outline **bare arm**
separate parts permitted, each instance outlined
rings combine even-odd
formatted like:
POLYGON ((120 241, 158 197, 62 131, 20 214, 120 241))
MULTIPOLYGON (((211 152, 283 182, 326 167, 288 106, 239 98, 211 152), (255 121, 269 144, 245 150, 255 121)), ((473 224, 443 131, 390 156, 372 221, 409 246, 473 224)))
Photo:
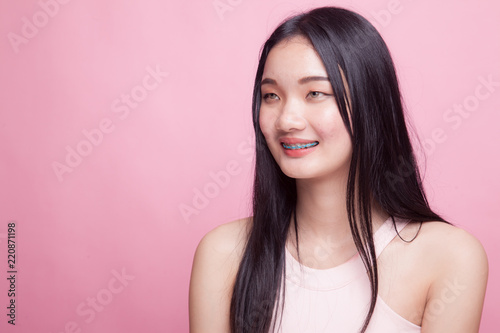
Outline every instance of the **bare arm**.
POLYGON ((437 267, 434 280, 429 289, 422 325, 422 333, 428 333, 440 332, 469 333, 478 332, 480 323, 488 275, 488 263, 486 254, 483 247, 479 241, 463 230, 457 229, 443 239, 440 248, 436 249, 437 256, 440 263, 437 267))
POLYGON ((240 220, 220 226, 206 234, 199 244, 195 254, 191 276, 189 295, 189 311, 190 333, 229 333, 229 311, 233 285, 244 244, 241 232, 246 220, 240 220))

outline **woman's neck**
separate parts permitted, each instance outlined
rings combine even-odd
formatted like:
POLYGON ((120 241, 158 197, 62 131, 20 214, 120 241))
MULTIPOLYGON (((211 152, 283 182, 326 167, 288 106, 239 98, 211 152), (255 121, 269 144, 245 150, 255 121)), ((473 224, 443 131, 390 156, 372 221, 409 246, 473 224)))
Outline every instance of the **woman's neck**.
MULTIPOLYGON (((331 179, 326 180, 296 179, 297 193, 297 205, 296 210, 300 255, 305 254, 310 257, 316 256, 318 252, 334 254, 328 258, 336 257, 340 263, 349 258, 357 251, 351 233, 346 206, 346 189, 347 179, 331 179)), ((376 203, 372 208, 372 225, 374 232, 389 216, 376 203)), ((289 240, 295 249, 295 229, 292 224, 289 240)), ((334 266, 337 262, 328 262, 321 265, 334 266)))
POLYGON ((339 179, 319 180, 306 179, 308 180, 296 179, 297 195, 297 208, 296 206, 297 221, 300 233, 312 237, 320 237, 328 235, 334 239, 341 240, 345 240, 346 236, 350 235, 349 225, 346 207, 346 180, 339 179))

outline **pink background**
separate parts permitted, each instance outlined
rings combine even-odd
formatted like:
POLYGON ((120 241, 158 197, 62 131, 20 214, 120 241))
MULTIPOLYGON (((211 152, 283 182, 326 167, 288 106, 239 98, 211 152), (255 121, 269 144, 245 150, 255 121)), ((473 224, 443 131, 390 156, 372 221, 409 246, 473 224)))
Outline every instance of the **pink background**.
POLYGON ((493 1, 442 0, 438 1, 385 0, 319 1, 220 0, 188 1, 44 0, 0 1, 0 156, 0 332, 188 332, 188 286, 193 253, 201 237, 215 226, 248 215, 252 176, 251 91, 260 47, 277 23, 292 12, 323 5, 340 5, 362 13, 378 27, 392 50, 411 118, 424 146, 418 157, 426 156, 425 183, 431 203, 444 217, 474 234, 485 246, 490 262, 490 275, 481 332, 493 332, 498 325, 500 285, 499 239, 500 191, 499 127, 500 84, 500 3, 493 1), (17 224, 16 326, 7 325, 7 223, 12 220, 17 224), (497 83, 488 87, 482 82, 489 79, 497 83), (466 111, 460 115, 454 108, 454 104, 466 111))

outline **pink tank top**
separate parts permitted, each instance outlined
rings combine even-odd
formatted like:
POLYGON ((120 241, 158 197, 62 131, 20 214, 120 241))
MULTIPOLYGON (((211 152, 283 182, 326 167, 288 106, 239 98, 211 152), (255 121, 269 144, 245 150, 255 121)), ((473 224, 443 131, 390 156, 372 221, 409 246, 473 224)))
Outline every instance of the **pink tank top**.
MULTIPOLYGON (((333 268, 320 270, 307 267, 302 265, 286 250, 285 305, 281 325, 275 332, 284 333, 307 333, 332 332, 351 333, 359 332, 367 313, 370 301, 370 286, 368 277, 360 255, 356 255, 346 262, 333 268)), ((366 333, 406 333, 420 332, 422 328, 405 319, 392 310, 378 295, 375 309, 366 333)), ((374 234, 375 247, 377 258, 393 238, 397 235, 390 217, 374 234)), ((395 219, 398 231, 402 230, 408 222, 395 219)))

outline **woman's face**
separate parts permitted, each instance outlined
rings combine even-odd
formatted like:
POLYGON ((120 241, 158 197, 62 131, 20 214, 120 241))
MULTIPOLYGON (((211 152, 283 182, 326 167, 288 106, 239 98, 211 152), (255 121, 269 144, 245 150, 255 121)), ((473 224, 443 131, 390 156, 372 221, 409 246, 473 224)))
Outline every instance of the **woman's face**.
POLYGON ((305 37, 297 36, 279 43, 271 49, 265 64, 261 86, 261 103, 259 123, 270 151, 283 172, 290 177, 298 179, 334 177, 347 175, 352 152, 352 144, 339 112, 328 77, 326 70, 320 58, 310 43, 305 37))

